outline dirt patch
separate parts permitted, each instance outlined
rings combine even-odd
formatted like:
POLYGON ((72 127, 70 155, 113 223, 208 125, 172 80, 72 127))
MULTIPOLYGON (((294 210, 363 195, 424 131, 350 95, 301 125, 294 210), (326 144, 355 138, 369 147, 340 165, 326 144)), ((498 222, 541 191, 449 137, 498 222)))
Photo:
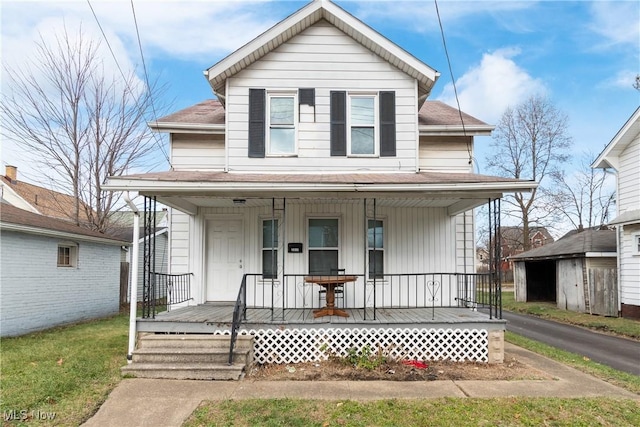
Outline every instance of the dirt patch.
POLYGON ((504 364, 494 364, 470 362, 433 361, 423 363, 418 361, 386 361, 379 366, 371 369, 354 366, 341 359, 334 358, 325 361, 283 365, 277 364, 254 365, 247 373, 246 378, 250 380, 291 381, 323 381, 340 380, 363 381, 381 380, 394 381, 472 380, 548 380, 553 378, 548 374, 519 361, 514 355, 505 352, 504 364))

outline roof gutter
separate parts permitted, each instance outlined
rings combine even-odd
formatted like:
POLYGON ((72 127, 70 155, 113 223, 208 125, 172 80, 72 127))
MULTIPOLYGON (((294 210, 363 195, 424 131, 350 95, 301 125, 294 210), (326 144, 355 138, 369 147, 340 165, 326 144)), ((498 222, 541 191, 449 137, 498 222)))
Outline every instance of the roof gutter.
POLYGON ((223 124, 204 124, 190 123, 168 122, 154 122, 147 122, 147 124, 151 130, 162 132, 171 132, 194 133, 221 134, 225 134, 226 126, 223 124))
POLYGON ((213 191, 218 192, 245 191, 250 192, 276 190, 293 192, 300 191, 359 192, 415 192, 478 191, 476 190, 507 192, 516 191, 529 192, 538 187, 538 183, 532 181, 508 182, 424 184, 389 184, 343 183, 339 184, 327 183, 285 183, 263 182, 191 182, 175 181, 171 182, 161 181, 123 180, 113 178, 101 188, 110 191, 124 191, 133 190, 141 192, 174 192, 178 191, 182 193, 207 192, 213 191))

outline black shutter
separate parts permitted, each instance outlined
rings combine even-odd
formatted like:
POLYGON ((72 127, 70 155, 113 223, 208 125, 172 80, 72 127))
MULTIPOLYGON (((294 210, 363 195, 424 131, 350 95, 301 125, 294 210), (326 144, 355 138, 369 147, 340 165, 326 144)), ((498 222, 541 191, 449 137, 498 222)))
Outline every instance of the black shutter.
POLYGON ((299 103, 300 105, 304 105, 315 106, 315 89, 313 88, 300 88, 299 91, 299 103))
POLYGON ((391 91, 386 92, 380 92, 380 156, 396 156, 396 132, 395 97, 395 92, 391 91))
POLYGON ((248 132, 248 157, 253 158, 264 158, 265 156, 265 98, 265 89, 249 89, 249 127, 248 132))
POLYGON ((342 91, 331 91, 330 94, 330 146, 331 156, 346 156, 346 92, 342 91))

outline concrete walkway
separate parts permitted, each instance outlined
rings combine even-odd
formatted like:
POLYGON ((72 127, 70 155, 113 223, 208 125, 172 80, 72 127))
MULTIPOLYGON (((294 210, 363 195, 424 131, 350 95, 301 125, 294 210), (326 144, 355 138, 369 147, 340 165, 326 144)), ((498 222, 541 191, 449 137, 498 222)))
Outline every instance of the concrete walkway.
POLYGON ((549 359, 505 342, 505 350, 515 355, 519 361, 549 374, 555 380, 489 381, 437 381, 417 382, 375 381, 328 381, 324 382, 280 381, 210 381, 125 379, 116 387, 96 414, 84 426, 148 426, 161 427, 180 426, 202 401, 257 398, 287 398, 337 400, 414 399, 423 399, 443 397, 478 398, 521 396, 530 397, 558 397, 565 398, 602 396, 640 400, 640 396, 549 359))

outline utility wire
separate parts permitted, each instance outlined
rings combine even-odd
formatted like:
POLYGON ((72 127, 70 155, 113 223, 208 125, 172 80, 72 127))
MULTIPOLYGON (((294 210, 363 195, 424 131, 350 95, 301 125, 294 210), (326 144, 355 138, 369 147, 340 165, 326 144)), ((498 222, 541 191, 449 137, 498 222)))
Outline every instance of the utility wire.
MULTIPOLYGON (((131 93, 133 93, 126 77, 119 63, 103 28, 98 18, 96 13, 89 0, 86 1, 101 32, 109 50, 118 69, 126 85, 127 90, 131 93)), ((170 160, 162 145, 158 140, 156 133, 152 133, 153 140, 160 149, 166 160, 170 165, 170 160)), ((141 109, 138 103, 137 99, 135 99, 136 106, 141 109)), ((147 79, 147 87, 150 91, 148 84, 148 80, 147 79)), ((153 100, 151 103, 153 109, 153 100)), ((145 76, 146 74, 146 68, 145 70, 145 76)), ((136 28, 137 31, 137 25, 136 28)), ((155 109, 154 112, 155 115, 155 109)))
MULTIPOLYGON (((444 32, 439 11, 437 0, 434 0, 435 7, 439 25, 445 53, 454 91, 458 112, 462 125, 463 130, 463 134, 466 138, 466 129, 460 105, 456 84, 452 69, 450 58, 447 46, 444 32)), ((470 143, 468 141, 466 145, 469 157, 469 164, 473 164, 473 158, 470 147, 470 143)), ((476 166, 479 170, 479 167, 476 161, 476 166)))
MULTIPOLYGON (((147 86, 150 91, 150 83, 145 60, 141 43, 140 35, 133 0, 131 0, 131 5, 132 11, 136 32, 139 49, 142 62, 145 79, 147 86)), ((151 91, 149 92, 150 102, 153 114, 157 125, 157 114, 151 91)), ((156 142, 170 166, 170 160, 168 155, 161 144, 157 142, 156 138, 156 142)))

